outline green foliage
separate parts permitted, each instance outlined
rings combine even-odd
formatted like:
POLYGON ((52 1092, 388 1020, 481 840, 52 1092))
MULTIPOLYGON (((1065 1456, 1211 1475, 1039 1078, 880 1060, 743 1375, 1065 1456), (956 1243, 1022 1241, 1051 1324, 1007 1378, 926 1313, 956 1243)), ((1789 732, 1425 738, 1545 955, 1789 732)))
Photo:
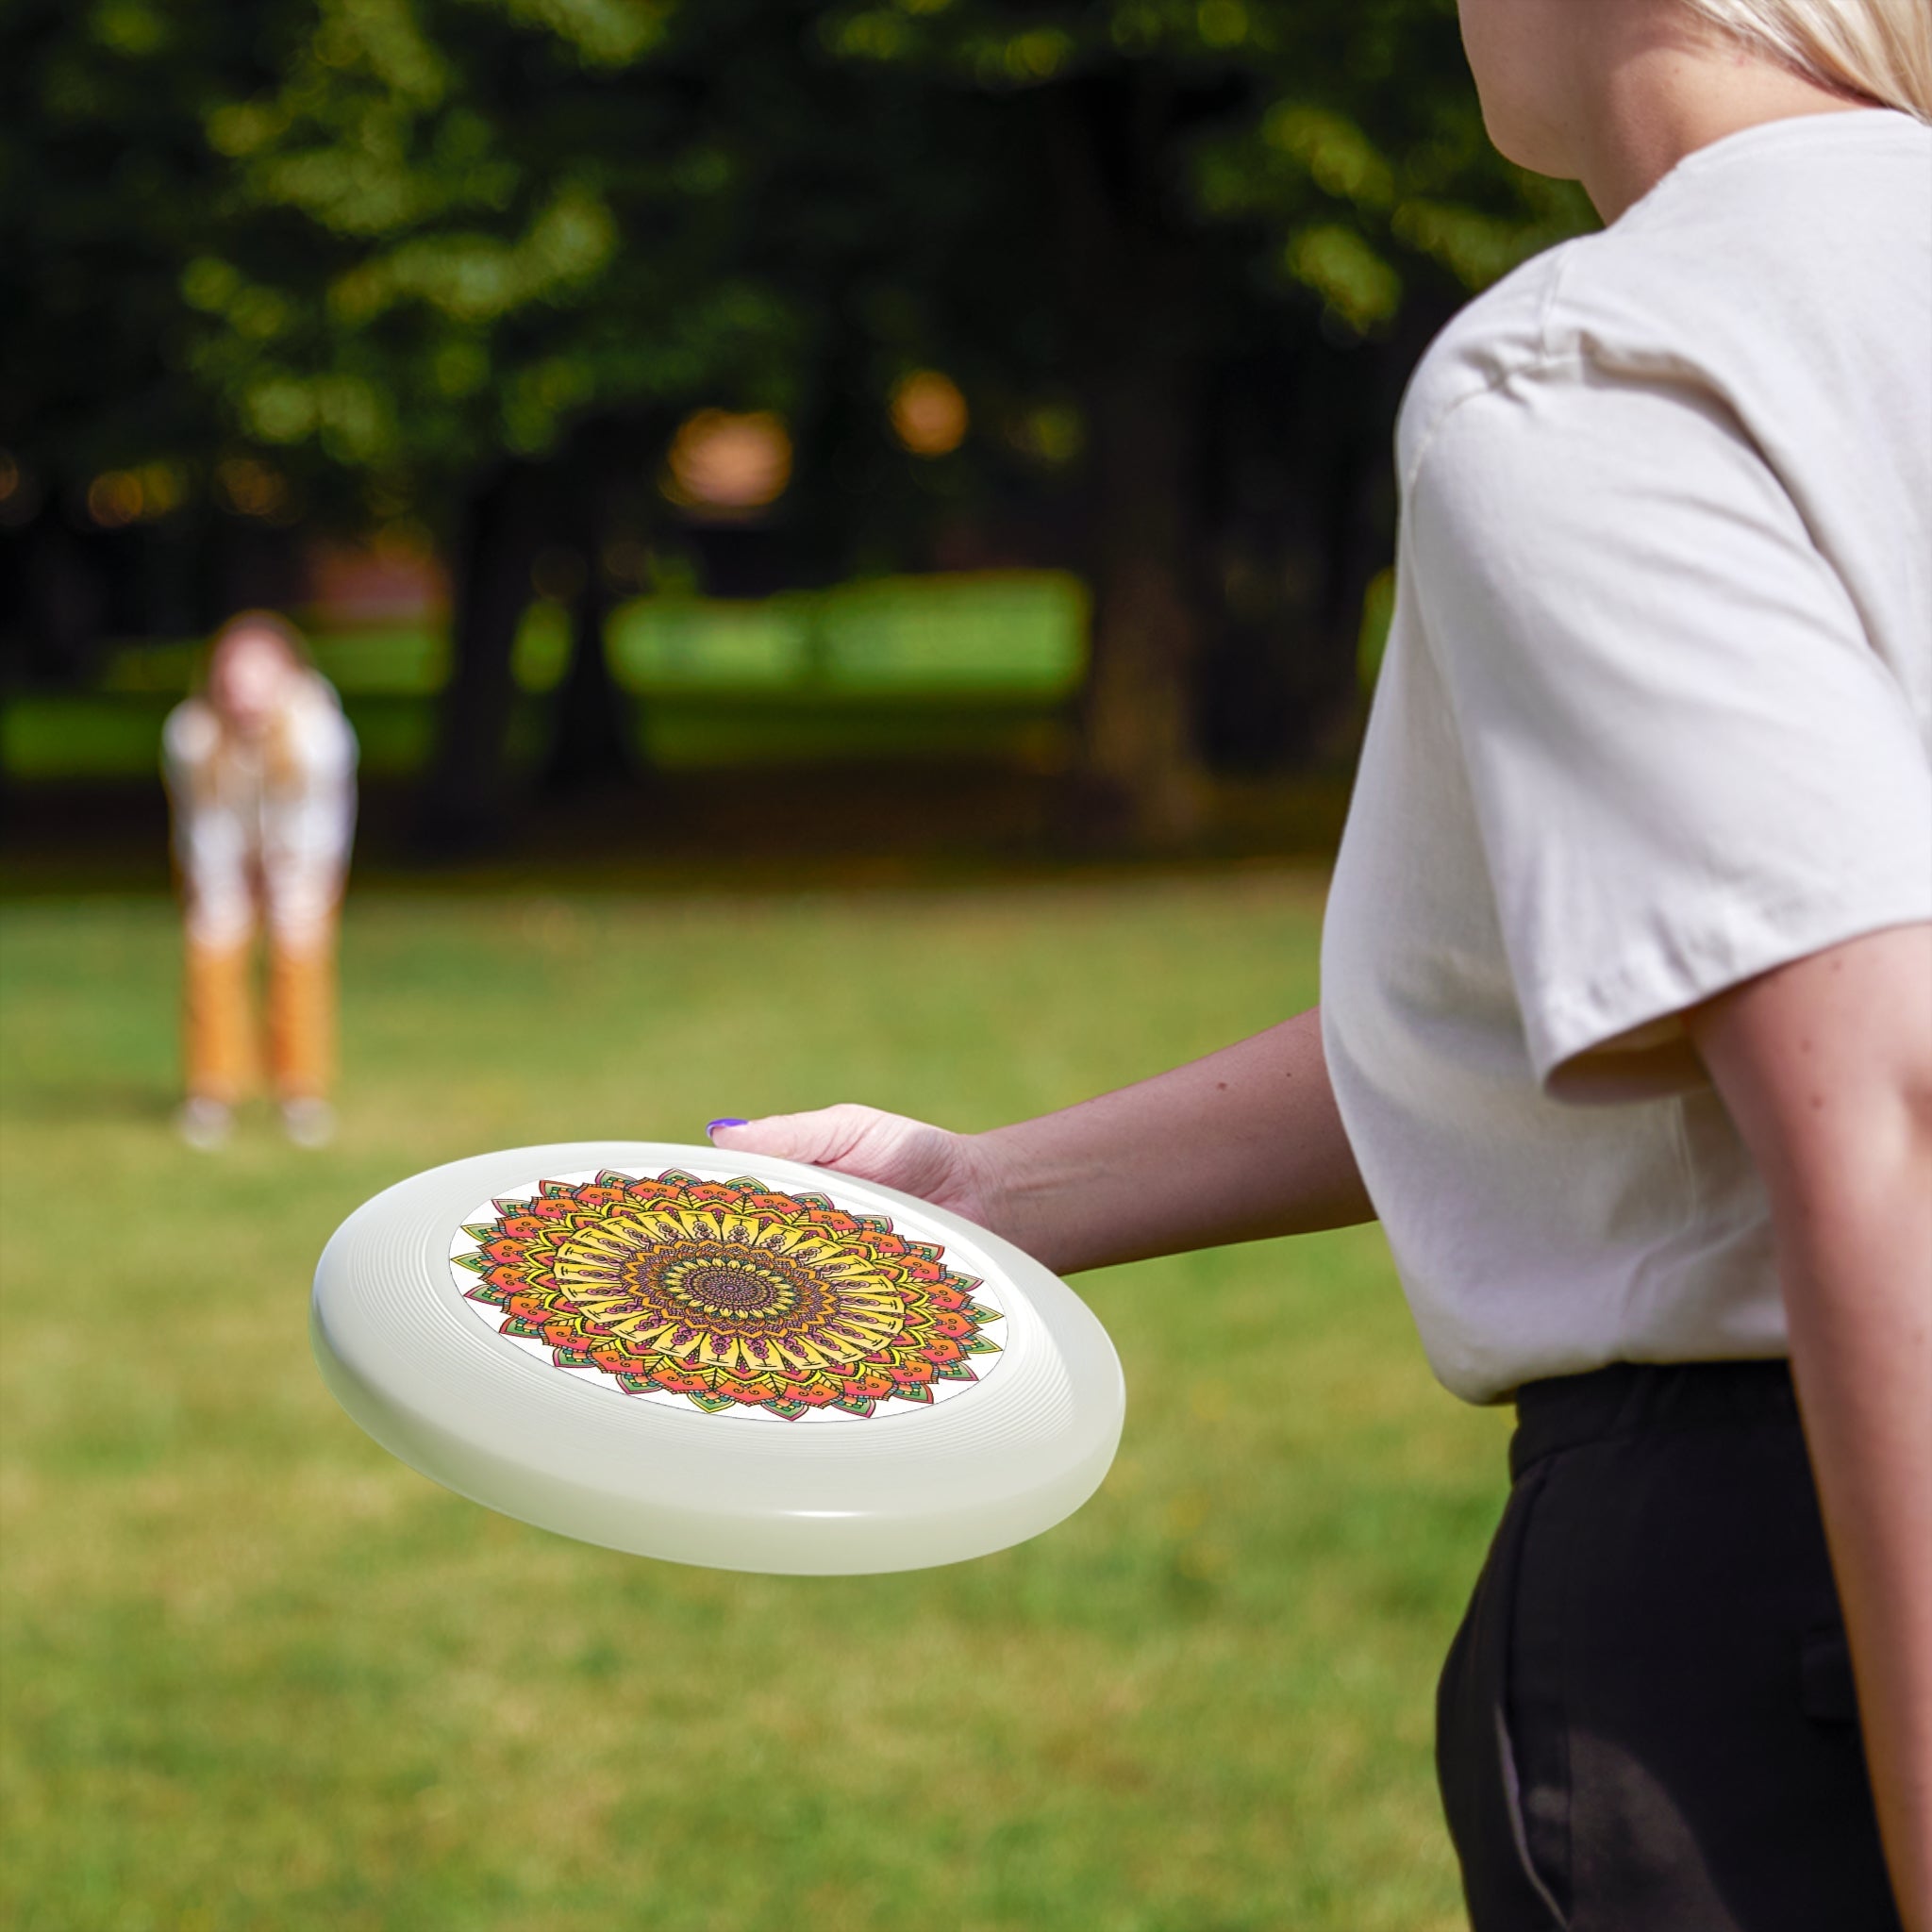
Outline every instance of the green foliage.
POLYGON ((84 479, 101 467, 206 451, 216 430, 215 401, 180 378, 190 322, 177 288, 183 265, 206 250, 221 229, 222 163, 203 140, 203 119, 229 92, 248 90, 260 72, 245 41, 224 32, 223 8, 206 3, 158 7, 127 0, 62 7, 58 0, 19 0, 8 12, 0 74, 0 439, 58 480, 84 479))
POLYGON ((610 78, 662 42, 667 10, 616 0, 539 0, 414 8, 405 0, 321 0, 287 51, 275 87, 209 114, 208 139, 232 163, 232 251, 191 264, 182 292, 210 322, 197 339, 193 365, 256 441, 295 453, 312 444, 328 459, 383 479, 391 499, 407 500, 418 480, 460 477, 497 453, 546 452, 572 417, 701 392, 707 386, 779 391, 796 324, 731 258, 739 228, 721 206, 734 181, 666 87, 619 87, 610 78), (271 245, 293 223, 307 243, 298 254, 271 245))
POLYGON ((342 473, 385 514, 421 499, 432 508, 498 454, 541 455, 581 418, 721 402, 822 413, 839 363, 867 368, 874 392, 919 358, 944 354, 1024 446, 1024 420, 1079 371, 1090 325, 1068 312, 1064 268, 1082 242, 1050 220, 1054 137, 1023 103, 1124 90, 1158 218, 1197 251, 1203 291, 1222 312, 1256 302, 1359 336, 1388 327, 1421 275, 1475 289, 1580 221, 1575 197, 1507 169, 1485 145, 1445 0, 1102 0, 1044 6, 992 0, 816 6, 801 0, 252 0, 246 8, 109 0, 80 9, 32 0, 15 9, 6 173, 23 299, 7 305, 7 434, 55 467, 173 456, 201 465, 236 440, 323 480, 342 473))
POLYGON ((7 1561, 0 1569, 0 1919, 25 1932, 275 1926, 287 1932, 723 1932, 976 1926, 995 1932, 1448 1932, 1462 1922, 1429 1765, 1430 1687, 1502 1496, 1502 1423, 1435 1390, 1373 1230, 1116 1270, 1081 1284, 1121 1347, 1130 1391, 1123 1453, 1100 1495, 1047 1537, 978 1563, 894 1578, 777 1579, 684 1570, 561 1541, 442 1492, 382 1453, 334 1407, 308 1357, 307 1285, 323 1241, 357 1202, 408 1172, 483 1148, 598 1134, 689 1139, 708 1117, 858 1096, 974 1126, 1073 1100, 1262 1025, 1314 996, 1319 880, 1251 874, 1239 882, 837 897, 352 899, 346 926, 343 1139, 326 1154, 295 1154, 251 1115, 226 1155, 202 1158, 172 1142, 175 917, 160 899, 8 908, 1 924, 0 1153, 10 1205, 0 1276, 7 1561))
POLYGON ((1482 288, 1527 255, 1588 223, 1581 198, 1512 170, 1490 150, 1454 39, 1454 0, 1331 0, 1326 6, 1263 0, 1120 0, 1043 8, 998 0, 897 0, 897 5, 834 8, 821 21, 822 41, 843 59, 913 64, 987 91, 1035 89, 1129 67, 1160 74, 1170 86, 1213 96, 1196 130, 1180 144, 1179 188, 1205 223, 1240 222, 1264 233, 1258 260, 1265 276, 1310 291, 1343 328, 1363 335, 1391 320, 1404 299, 1404 256, 1445 267, 1467 291, 1482 288))

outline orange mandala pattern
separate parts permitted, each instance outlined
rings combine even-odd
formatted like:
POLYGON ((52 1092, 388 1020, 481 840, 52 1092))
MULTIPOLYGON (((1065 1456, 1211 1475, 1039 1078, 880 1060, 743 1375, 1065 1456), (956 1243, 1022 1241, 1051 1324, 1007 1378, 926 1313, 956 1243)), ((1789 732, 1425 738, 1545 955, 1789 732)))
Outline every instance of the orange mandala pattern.
POLYGON ((982 1376, 1000 1350, 983 1331, 1002 1311, 974 1294, 983 1284, 946 1266, 943 1248, 897 1235, 887 1217, 845 1212, 822 1194, 779 1192, 753 1177, 713 1182, 673 1169, 654 1177, 602 1172, 590 1181, 541 1180, 530 1198, 492 1201, 493 1217, 463 1227, 476 1249, 451 1255, 467 1296, 500 1312, 499 1333, 525 1343, 545 1345, 558 1368, 597 1371, 629 1394, 683 1399, 707 1413, 758 1412, 793 1421, 813 1415, 873 1418, 891 1403, 925 1404, 982 1376))

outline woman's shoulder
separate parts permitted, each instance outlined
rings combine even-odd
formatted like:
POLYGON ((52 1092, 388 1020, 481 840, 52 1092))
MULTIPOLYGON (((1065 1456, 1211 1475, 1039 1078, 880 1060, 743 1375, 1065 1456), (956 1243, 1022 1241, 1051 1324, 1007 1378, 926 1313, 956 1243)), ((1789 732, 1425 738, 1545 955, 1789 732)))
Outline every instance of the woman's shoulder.
POLYGON ((1575 256, 1601 237, 1590 236, 1560 243, 1530 258, 1465 306, 1438 334, 1416 367, 1405 392, 1398 422, 1399 475, 1407 483, 1441 423, 1463 403, 1502 387, 1515 375, 1546 360, 1549 315, 1575 256))
POLYGON ((356 739, 334 687, 317 671, 305 672, 289 709, 288 725, 292 745, 304 763, 312 767, 326 767, 355 761, 356 739))
POLYGON ((213 710, 205 699, 197 695, 183 700, 169 712, 163 724, 162 741, 164 758, 171 763, 184 767, 198 766, 213 756, 220 744, 221 729, 213 710))
POLYGON ((1614 225, 1536 256, 1461 310, 1431 344, 1407 389, 1399 430, 1402 478, 1408 482, 1441 425, 1464 403, 1528 376, 1549 384, 1667 380, 1704 391, 1747 421, 1829 370, 1842 400, 1846 383, 1913 383, 1932 325, 1932 130, 1902 114, 1870 112, 1761 125, 1693 152, 1614 225))
POLYGON ((312 668, 304 668, 294 687, 293 707, 298 712, 319 718, 333 715, 339 718, 341 714, 341 699, 335 688, 321 672, 312 668))

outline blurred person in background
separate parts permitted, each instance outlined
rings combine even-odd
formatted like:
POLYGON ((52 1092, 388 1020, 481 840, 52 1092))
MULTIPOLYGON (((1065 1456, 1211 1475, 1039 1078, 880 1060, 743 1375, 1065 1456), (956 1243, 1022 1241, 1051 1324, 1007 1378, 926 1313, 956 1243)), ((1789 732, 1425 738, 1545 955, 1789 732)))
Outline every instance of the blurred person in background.
POLYGON ((235 1107, 256 1086, 261 1063, 253 992, 257 934, 265 924, 268 943, 267 1070, 288 1138, 305 1148, 325 1144, 335 1129, 330 1098, 335 1043, 337 918, 354 827, 357 743, 333 688, 313 667, 298 632, 277 614, 252 610, 229 620, 211 641, 203 689, 172 711, 164 729, 163 756, 186 927, 184 1046, 187 1096, 176 1117, 181 1138, 204 1151, 226 1141, 235 1107))
POLYGON ((1438 1772, 1475 1932, 1932 1932, 1932 10, 1924 0, 1461 0, 1462 33, 1495 145, 1524 168, 1583 182, 1607 226, 1533 259, 1469 306, 1426 354, 1403 404, 1397 609, 1325 918, 1322 1007, 1212 1057, 1060 1113, 972 1136, 855 1106, 712 1126, 718 1144, 824 1164, 961 1210, 1062 1271, 1380 1218, 1434 1370, 1459 1396, 1517 1405, 1509 1501, 1438 1690, 1438 1772))

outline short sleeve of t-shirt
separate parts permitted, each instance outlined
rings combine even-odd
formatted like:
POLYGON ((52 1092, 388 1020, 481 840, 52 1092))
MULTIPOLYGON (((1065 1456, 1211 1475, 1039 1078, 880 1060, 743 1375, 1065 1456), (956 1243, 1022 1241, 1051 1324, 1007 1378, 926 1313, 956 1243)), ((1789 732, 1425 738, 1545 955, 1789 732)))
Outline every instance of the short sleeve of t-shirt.
POLYGON ((1721 402, 1693 383, 1604 374, 1585 358, 1562 358, 1522 371, 1449 408, 1415 461, 1406 507, 1424 636, 1449 698, 1534 1071, 1552 1091, 1588 1098, 1620 1068, 1683 1063, 1682 1009, 1748 977, 1863 933, 1932 917, 1932 774, 1906 691, 1868 641, 1852 600, 1769 465, 1721 402))

